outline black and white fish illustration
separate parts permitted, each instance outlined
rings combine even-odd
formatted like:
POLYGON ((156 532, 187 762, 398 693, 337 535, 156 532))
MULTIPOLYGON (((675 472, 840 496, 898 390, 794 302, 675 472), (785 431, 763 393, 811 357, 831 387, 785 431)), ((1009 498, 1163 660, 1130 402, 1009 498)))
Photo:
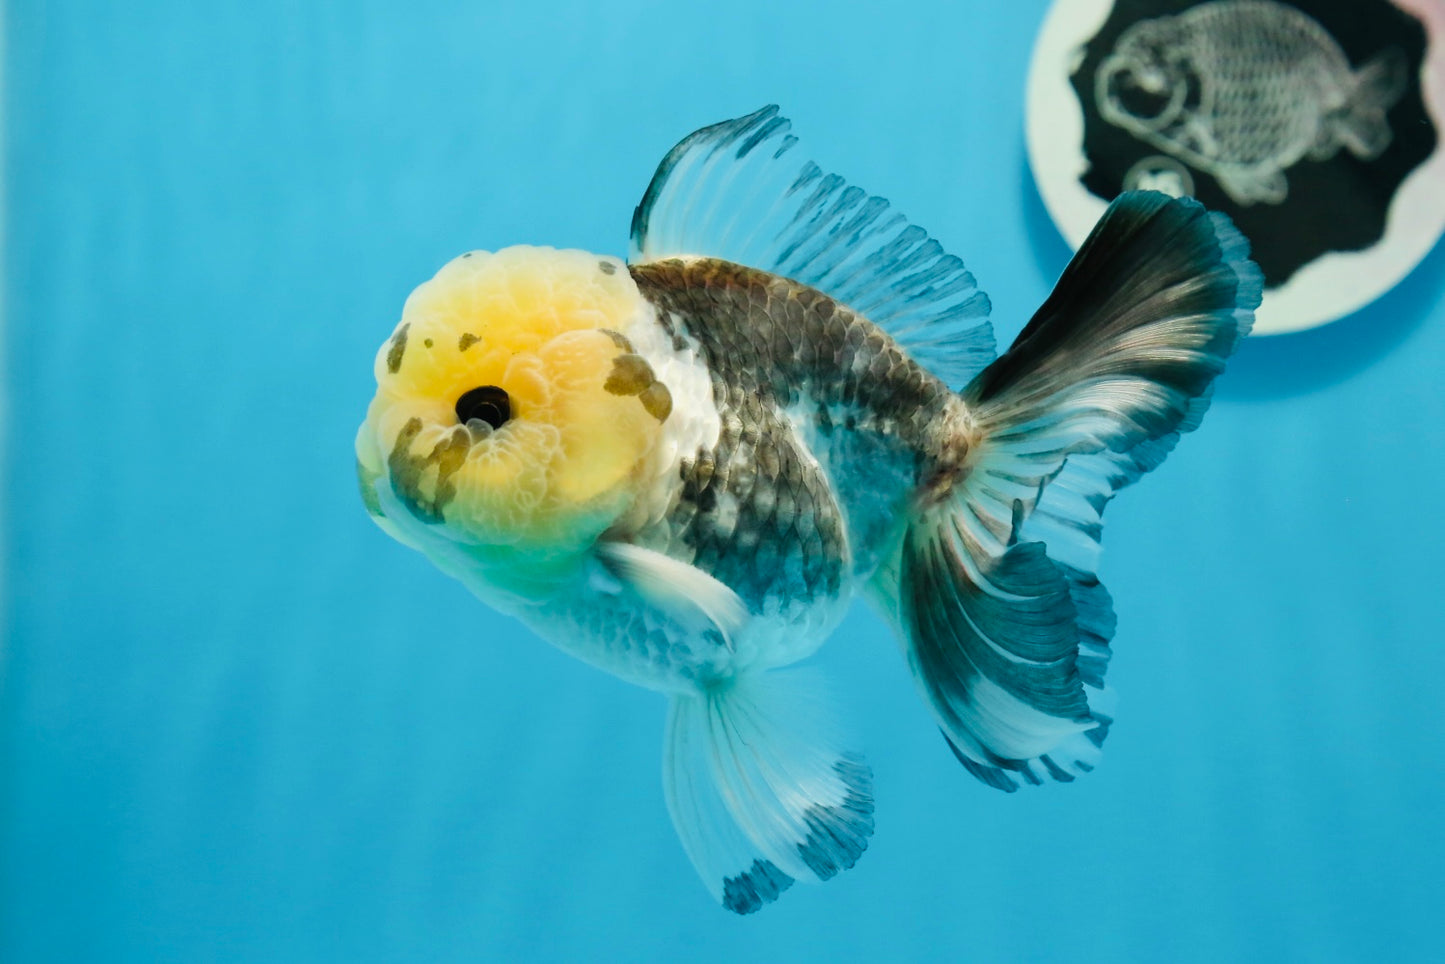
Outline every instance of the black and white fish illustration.
POLYGON ((412 293, 374 365, 377 388, 355 442, 361 499, 384 531, 569 654, 670 699, 663 764, 667 807, 687 854, 716 900, 742 914, 772 902, 796 880, 824 881, 855 865, 875 829, 871 768, 828 721, 835 718, 795 664, 816 652, 858 596, 871 599, 895 626, 918 687, 959 761, 981 781, 1000 789, 1075 779, 1093 768, 1111 721, 1104 678, 1115 623, 1110 598, 1096 576, 1103 511, 1116 492, 1154 467, 1204 416, 1212 383, 1252 323, 1262 283, 1243 236, 1192 199, 1133 192, 1116 199, 1012 347, 996 358, 988 302, 961 261, 884 201, 799 157, 789 123, 772 107, 694 132, 665 156, 635 213, 629 259, 526 245, 460 255, 412 293))
POLYGON ((1283 202, 1289 193, 1285 171, 1303 158, 1326 161, 1342 147, 1364 161, 1379 157, 1394 137, 1385 114, 1407 88, 1406 59, 1400 50, 1388 47, 1355 71, 1335 39, 1314 19, 1295 8, 1272 0, 1212 0, 1173 16, 1141 21, 1125 32, 1095 74, 1095 97, 1101 117, 1212 177, 1239 204, 1283 202))

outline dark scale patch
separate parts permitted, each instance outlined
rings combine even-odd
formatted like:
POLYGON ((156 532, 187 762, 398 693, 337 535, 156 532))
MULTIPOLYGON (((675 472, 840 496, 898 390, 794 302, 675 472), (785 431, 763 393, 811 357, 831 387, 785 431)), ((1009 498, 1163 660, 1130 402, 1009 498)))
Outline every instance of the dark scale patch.
POLYGON ((614 263, 607 261, 599 261, 599 268, 601 272, 607 275, 611 275, 615 274, 616 266, 614 263))
POLYGON ((735 416, 726 420, 717 445, 712 452, 702 452, 684 468, 682 496, 675 522, 682 527, 682 537, 694 549, 693 563, 731 586, 756 610, 771 596, 808 603, 816 598, 836 596, 841 590, 848 552, 841 514, 826 479, 801 449, 791 430, 754 396, 735 395, 728 404, 735 416), (734 511, 719 511, 724 504, 734 511))
POLYGON ((725 389, 740 389, 784 407, 803 395, 820 407, 861 409, 860 426, 884 417, 916 447, 926 451, 930 445, 929 431, 950 394, 946 386, 910 359, 880 328, 818 291, 777 276, 722 261, 706 259, 687 262, 668 260, 630 267, 643 295, 659 308, 659 320, 676 342, 686 345, 685 335, 693 336, 715 378, 725 389))
POLYGON ((865 849, 874 829, 871 769, 860 759, 847 757, 835 764, 834 770, 849 788, 842 806, 811 806, 803 817, 810 832, 807 840, 797 848, 802 859, 822 880, 827 880, 842 870, 852 868, 865 849))
POLYGON ((692 505, 696 512, 708 513, 715 509, 717 498, 717 489, 711 484, 715 464, 711 453, 701 449, 695 458, 683 458, 680 462, 680 474, 682 482, 681 500, 684 506, 692 505))
POLYGON ((737 876, 723 879, 723 904, 725 908, 739 914, 749 914, 774 901, 793 884, 794 880, 769 861, 755 860, 750 869, 737 876))
POLYGON ((409 328, 409 323, 400 326, 392 337, 386 359, 386 365, 389 373, 394 374, 398 373, 405 353, 409 328))
POLYGON ((464 352, 472 346, 481 340, 479 336, 469 333, 463 333, 458 340, 458 352, 464 352))
POLYGON ((430 338, 426 338, 423 343, 425 347, 429 349, 433 347, 433 340, 430 338))
POLYGON ((667 260, 629 267, 643 295, 657 307, 659 320, 676 345, 696 344, 712 376, 714 398, 724 423, 715 449, 683 461, 681 499, 664 524, 692 548, 696 565, 735 588, 751 606, 771 597, 805 603, 839 592, 852 555, 836 486, 817 461, 829 453, 811 453, 782 412, 802 400, 826 428, 849 426, 854 434, 888 432, 897 447, 924 452, 938 449, 938 416, 952 401, 947 386, 920 368, 880 329, 818 291, 769 274, 722 261, 704 259, 686 262, 667 260))
POLYGON ((452 478, 461 467, 471 446, 470 434, 464 427, 458 426, 437 444, 427 456, 417 456, 411 453, 411 446, 422 430, 421 418, 412 418, 403 427, 388 458, 388 466, 392 484, 399 498, 410 511, 424 522, 438 523, 443 521, 442 511, 457 494, 452 478), (425 474, 434 465, 437 470, 434 498, 428 499, 422 494, 422 484, 425 474))

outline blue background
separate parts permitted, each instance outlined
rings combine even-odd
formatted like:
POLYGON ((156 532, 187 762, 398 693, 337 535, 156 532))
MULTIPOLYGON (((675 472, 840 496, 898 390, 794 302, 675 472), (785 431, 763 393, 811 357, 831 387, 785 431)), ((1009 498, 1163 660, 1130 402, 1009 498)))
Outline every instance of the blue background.
POLYGON ((662 153, 690 129, 779 101, 810 155, 894 202, 966 260, 993 298, 1000 339, 1009 340, 1044 296, 1067 253, 1033 192, 1021 138, 1025 67, 1043 10, 1033 3, 779 4, 384 2, 12 3, 6 9, 5 651, 0 689, 0 961, 946 960, 1003 961, 1431 960, 1439 951, 1445 781, 1439 574, 1445 441, 1445 248, 1375 306, 1331 328, 1244 346, 1203 430, 1110 510, 1104 571, 1121 617, 1111 678, 1122 700, 1102 769, 1080 783, 1006 796, 978 784, 950 759, 883 625, 860 607, 816 660, 835 680, 877 773, 877 836, 858 868, 743 920, 713 906, 673 837, 659 783, 663 701, 568 660, 483 606, 369 523, 354 491, 352 439, 372 389, 371 362, 410 289, 459 251, 530 241, 624 255, 629 215, 662 153))

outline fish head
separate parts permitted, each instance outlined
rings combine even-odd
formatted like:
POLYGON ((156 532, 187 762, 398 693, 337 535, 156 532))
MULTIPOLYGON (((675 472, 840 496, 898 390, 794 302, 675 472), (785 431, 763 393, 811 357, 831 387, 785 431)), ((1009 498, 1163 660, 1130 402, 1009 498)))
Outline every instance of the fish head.
POLYGON ((1191 60, 1187 34, 1173 18, 1163 18, 1138 22, 1122 34, 1111 52, 1098 67, 1095 76, 1096 102, 1101 115, 1108 122, 1140 135, 1159 134, 1181 125, 1190 111, 1198 107, 1202 83, 1199 72, 1191 60))
POLYGON ((471 252, 455 259, 410 294, 394 333, 378 352, 375 363, 376 391, 355 442, 362 497, 375 520, 393 536, 435 557, 442 550, 515 561, 540 554, 562 559, 586 549, 630 506, 646 478, 672 403, 668 390, 634 348, 626 333, 657 322, 622 261, 578 251, 519 246, 492 252, 471 252))

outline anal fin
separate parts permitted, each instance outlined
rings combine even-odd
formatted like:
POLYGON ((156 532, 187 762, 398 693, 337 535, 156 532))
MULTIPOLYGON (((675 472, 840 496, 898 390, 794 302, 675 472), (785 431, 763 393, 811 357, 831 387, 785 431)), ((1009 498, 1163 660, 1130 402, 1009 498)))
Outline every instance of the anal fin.
POLYGON ((860 755, 841 749, 830 737, 798 670, 748 674, 692 694, 675 694, 670 708, 664 757, 664 783, 669 811, 687 854, 712 895, 729 910, 746 915, 777 899, 796 879, 822 881, 852 867, 865 849, 873 830, 871 772, 860 755))

